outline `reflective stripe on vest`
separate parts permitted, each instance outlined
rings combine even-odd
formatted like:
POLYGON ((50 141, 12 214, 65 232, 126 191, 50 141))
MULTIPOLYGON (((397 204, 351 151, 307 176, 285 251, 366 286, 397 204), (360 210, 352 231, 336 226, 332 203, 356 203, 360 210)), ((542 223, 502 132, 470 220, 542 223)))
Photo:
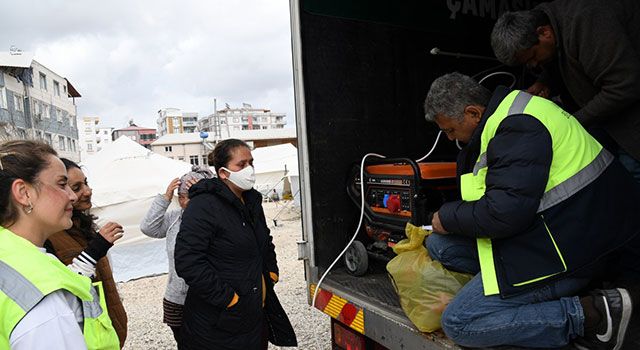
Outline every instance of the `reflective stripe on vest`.
POLYGON ((0 290, 16 303, 26 313, 44 298, 44 294, 36 287, 13 268, 2 261, 0 261, 0 290))
MULTIPOLYGON (((472 172, 461 176, 460 181, 462 198, 466 201, 475 201, 482 197, 486 189, 485 180, 488 168, 486 151, 500 124, 505 118, 511 115, 526 114, 522 117, 534 117, 542 123, 550 134, 552 141, 553 157, 547 184, 539 205, 538 212, 546 210, 570 197, 594 181, 613 161, 613 156, 588 134, 575 118, 550 101, 519 91, 513 91, 503 99, 494 113, 488 117, 481 135, 480 154, 472 172)), ((477 245, 485 295, 499 294, 499 289, 494 262, 492 241, 488 238, 478 238, 477 245)), ((547 228, 551 240, 566 271, 565 261, 551 234, 547 228)), ((521 282, 513 285, 519 286, 539 281, 553 275, 541 276, 533 280, 521 282)))
POLYGON ((9 349, 10 344, 9 339, 12 331, 27 313, 49 294, 59 290, 65 290, 74 295, 81 301, 83 312, 83 333, 88 349, 119 349, 119 341, 106 311, 106 304, 103 290, 100 282, 92 284, 89 279, 73 272, 56 259, 41 252, 34 245, 0 226, 0 349, 9 349))

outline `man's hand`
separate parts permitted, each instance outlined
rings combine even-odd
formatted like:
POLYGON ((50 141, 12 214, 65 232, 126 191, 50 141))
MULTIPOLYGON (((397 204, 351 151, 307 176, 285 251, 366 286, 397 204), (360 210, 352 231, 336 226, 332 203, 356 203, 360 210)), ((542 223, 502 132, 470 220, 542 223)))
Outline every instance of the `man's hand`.
POLYGON ((433 231, 434 233, 443 234, 448 234, 448 233, 443 227, 439 218, 439 212, 435 212, 432 219, 432 225, 433 231))
POLYGON ((178 188, 180 184, 180 179, 178 178, 174 178, 170 183, 167 188, 165 193, 164 196, 167 201, 171 201, 173 197, 174 191, 178 188))
POLYGON ((535 96, 539 96, 545 98, 549 98, 550 92, 550 91, 549 87, 545 84, 541 82, 535 82, 534 84, 527 89, 527 92, 535 96))
POLYGON ((114 242, 122 237, 124 232, 123 228, 120 224, 113 222, 109 222, 100 229, 99 233, 104 239, 113 244, 114 242))

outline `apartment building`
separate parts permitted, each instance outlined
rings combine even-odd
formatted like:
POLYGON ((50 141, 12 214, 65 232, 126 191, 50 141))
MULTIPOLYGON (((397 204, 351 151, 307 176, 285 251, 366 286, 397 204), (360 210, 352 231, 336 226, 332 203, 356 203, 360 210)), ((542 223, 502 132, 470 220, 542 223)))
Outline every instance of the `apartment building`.
POLYGON ((286 124, 285 118, 286 114, 282 113, 275 113, 268 109, 254 108, 248 104, 243 104, 242 108, 231 108, 228 104, 225 109, 215 111, 215 113, 203 118, 198 122, 199 130, 204 131, 211 132, 215 134, 221 134, 226 131, 249 130, 283 129, 286 124))
POLYGON ((149 149, 151 145, 157 138, 156 129, 137 126, 133 121, 130 121, 128 127, 120 129, 113 130, 112 134, 112 138, 115 142, 119 137, 124 136, 128 137, 132 140, 149 149))
POLYGON ((206 157, 211 151, 217 142, 226 139, 233 138, 242 140, 248 143, 250 147, 255 148, 290 143, 297 147, 296 129, 290 128, 284 128, 282 129, 236 130, 228 132, 226 130, 221 137, 216 136, 211 133, 195 133, 171 134, 162 136, 152 143, 151 148, 153 152, 170 158, 187 162, 197 165, 203 165, 207 163, 206 157))
POLYGON ((198 127, 198 113, 192 112, 183 112, 179 109, 175 108, 163 108, 158 111, 157 130, 159 136, 170 134, 187 133, 191 133, 196 131, 198 127))
POLYGON ((75 161, 80 161, 80 148, 78 144, 77 107, 74 99, 82 96, 66 78, 46 67, 33 59, 33 55, 12 47, 10 52, 0 52, 0 137, 7 138, 32 139, 41 140, 53 146, 61 157, 65 157, 75 161))
POLYGON ((79 134, 80 156, 81 160, 85 160, 87 156, 92 155, 98 152, 108 144, 113 143, 112 135, 114 128, 100 125, 100 118, 88 116, 81 118, 81 121, 78 126, 79 130, 79 134))

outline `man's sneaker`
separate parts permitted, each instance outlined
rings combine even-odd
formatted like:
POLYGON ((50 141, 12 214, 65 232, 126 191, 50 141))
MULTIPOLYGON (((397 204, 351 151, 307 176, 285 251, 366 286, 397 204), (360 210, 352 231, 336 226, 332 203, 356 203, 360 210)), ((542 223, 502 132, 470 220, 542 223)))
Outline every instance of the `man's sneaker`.
POLYGON ((594 301, 595 308, 599 310, 602 319, 594 334, 585 334, 583 338, 578 338, 574 343, 575 347, 582 350, 618 350, 622 347, 629 322, 632 312, 632 303, 627 289, 617 288, 619 289, 599 290, 590 293, 594 301))

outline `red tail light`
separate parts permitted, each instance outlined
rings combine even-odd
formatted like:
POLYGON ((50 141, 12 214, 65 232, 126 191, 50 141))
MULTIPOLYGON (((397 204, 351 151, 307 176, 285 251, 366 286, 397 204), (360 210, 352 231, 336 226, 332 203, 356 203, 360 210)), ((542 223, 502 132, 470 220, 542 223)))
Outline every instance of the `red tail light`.
POLYGON ((354 331, 331 318, 332 324, 332 338, 333 344, 337 346, 341 349, 348 350, 365 350, 365 337, 361 334, 354 331))

